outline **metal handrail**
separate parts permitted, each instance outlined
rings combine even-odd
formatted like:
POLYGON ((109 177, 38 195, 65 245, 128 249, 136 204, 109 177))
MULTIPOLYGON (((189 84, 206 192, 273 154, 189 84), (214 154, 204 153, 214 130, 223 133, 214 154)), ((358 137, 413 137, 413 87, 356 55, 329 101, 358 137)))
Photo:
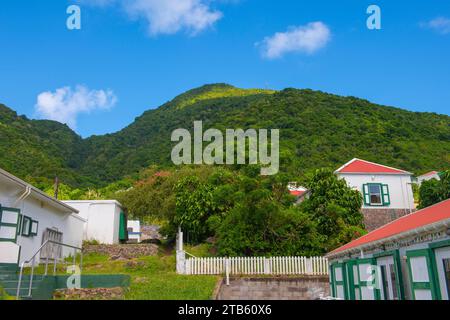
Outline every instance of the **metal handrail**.
MULTIPOLYGON (((21 284, 22 284, 23 271, 25 264, 32 263, 32 267, 29 286, 28 291, 28 297, 31 297, 34 274, 35 261, 36 257, 42 250, 44 248, 50 243, 63 247, 74 249, 73 262, 75 266, 77 250, 81 251, 80 252, 80 272, 82 268, 83 257, 82 248, 58 242, 51 240, 46 240, 29 260, 23 261, 21 264, 16 295, 16 299, 19 299, 20 295, 21 284)), ((52 254, 54 262, 53 275, 57 274, 56 273, 56 269, 57 261, 56 255, 54 255, 54 246, 52 249, 52 254)), ((44 275, 47 276, 48 274, 48 270, 49 258, 47 254, 45 266, 45 271, 44 275)))

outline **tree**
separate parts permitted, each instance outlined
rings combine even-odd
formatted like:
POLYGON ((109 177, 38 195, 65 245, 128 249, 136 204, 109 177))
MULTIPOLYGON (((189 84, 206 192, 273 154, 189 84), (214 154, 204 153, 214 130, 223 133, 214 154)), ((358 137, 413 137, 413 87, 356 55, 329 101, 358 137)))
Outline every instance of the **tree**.
POLYGON ((175 229, 179 225, 189 236, 189 241, 196 243, 203 241, 208 235, 208 228, 206 222, 210 216, 214 213, 216 206, 213 200, 213 188, 210 184, 201 182, 200 179, 194 176, 190 176, 182 179, 175 187, 176 199, 176 207, 174 219, 171 223, 175 229))
POLYGON ((421 209, 427 207, 445 200, 450 198, 450 169, 440 174, 440 180, 432 179, 427 181, 423 181, 420 187, 419 192, 419 208, 421 209))
POLYGON ((363 216, 361 212, 362 202, 362 195, 357 191, 347 186, 345 180, 338 178, 330 169, 319 169, 314 171, 308 180, 307 185, 311 193, 310 198, 305 200, 301 205, 301 209, 311 215, 313 221, 317 222, 318 232, 326 238, 323 247, 325 251, 329 251, 354 239, 365 233, 363 222, 363 216))

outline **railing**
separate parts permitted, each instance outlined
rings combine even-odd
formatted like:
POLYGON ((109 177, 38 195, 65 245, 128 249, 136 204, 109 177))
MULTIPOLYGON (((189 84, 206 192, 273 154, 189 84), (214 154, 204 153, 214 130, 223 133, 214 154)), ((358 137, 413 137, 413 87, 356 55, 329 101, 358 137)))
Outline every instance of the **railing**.
POLYGON ((52 260, 53 266, 53 275, 56 275, 58 259, 64 260, 64 255, 61 249, 63 247, 75 250, 73 251, 73 265, 77 264, 76 263, 77 251, 81 252, 80 253, 80 272, 82 268, 83 255, 82 252, 82 248, 77 247, 58 242, 51 240, 46 240, 36 252, 29 260, 22 262, 20 269, 20 271, 17 288, 16 299, 20 299, 20 292, 22 284, 23 272, 25 265, 31 264, 31 270, 30 281, 28 291, 28 297, 31 297, 32 293, 32 288, 34 276, 34 272, 37 256, 41 253, 43 249, 48 249, 48 245, 53 244, 50 248, 51 253, 52 257, 49 257, 48 251, 46 256, 43 260, 45 261, 45 269, 44 276, 48 276, 48 268, 50 260, 52 260), (58 257, 60 251, 61 253, 61 257, 58 257))
POLYGON ((323 257, 272 257, 268 258, 262 257, 242 257, 220 258, 199 258, 195 257, 186 259, 186 274, 191 275, 217 275, 221 274, 232 275, 328 275, 328 260, 323 257))

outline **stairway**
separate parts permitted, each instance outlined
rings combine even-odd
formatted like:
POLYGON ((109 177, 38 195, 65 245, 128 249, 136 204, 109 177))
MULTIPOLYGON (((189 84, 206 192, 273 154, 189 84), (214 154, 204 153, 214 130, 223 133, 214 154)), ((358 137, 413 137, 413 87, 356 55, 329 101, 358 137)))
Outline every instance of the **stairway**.
MULTIPOLYGON (((18 265, 0 265, 0 285, 9 296, 16 297, 19 278, 18 269, 18 265)), ((21 299, 32 299, 33 296, 29 297, 30 275, 23 275, 22 279, 21 288, 19 295, 21 299)), ((34 290, 36 290, 43 280, 43 276, 35 275, 33 278, 32 296, 34 290)))

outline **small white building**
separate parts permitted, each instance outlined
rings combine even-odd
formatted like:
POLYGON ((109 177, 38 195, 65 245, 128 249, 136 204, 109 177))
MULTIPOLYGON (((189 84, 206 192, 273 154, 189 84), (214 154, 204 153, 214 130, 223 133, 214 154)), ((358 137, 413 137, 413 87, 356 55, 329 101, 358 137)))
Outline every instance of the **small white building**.
POLYGON ((69 201, 64 201, 64 203, 78 210, 80 216, 86 220, 83 236, 83 240, 90 241, 97 241, 102 244, 117 244, 127 240, 126 217, 125 212, 121 204, 115 200, 71 200, 69 201))
POLYGON ((417 177, 417 182, 420 186, 423 181, 427 181, 430 180, 435 179, 439 181, 440 179, 440 173, 436 171, 432 171, 427 173, 426 173, 417 177))
POLYGON ((129 220, 127 223, 128 241, 131 242, 140 243, 141 241, 141 234, 140 221, 136 220, 129 220))
POLYGON ((362 211, 364 215, 366 228, 370 231, 375 229, 400 217, 411 213, 415 210, 413 190, 412 189, 412 173, 402 170, 371 162, 355 158, 338 169, 335 173, 346 181, 349 186, 359 191, 363 196, 364 201, 362 211))
MULTIPOLYGON (((81 247, 83 231, 85 220, 79 215, 77 210, 66 204, 51 197, 43 192, 0 168, 0 264, 19 264, 31 258, 46 240, 52 240, 76 247, 81 247)), ((58 250, 58 258, 73 254, 73 250, 63 248, 58 250)), ((47 253, 44 249, 37 257, 45 260, 47 253)))

